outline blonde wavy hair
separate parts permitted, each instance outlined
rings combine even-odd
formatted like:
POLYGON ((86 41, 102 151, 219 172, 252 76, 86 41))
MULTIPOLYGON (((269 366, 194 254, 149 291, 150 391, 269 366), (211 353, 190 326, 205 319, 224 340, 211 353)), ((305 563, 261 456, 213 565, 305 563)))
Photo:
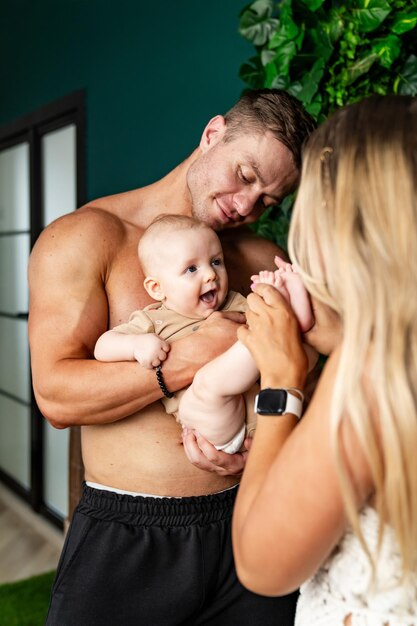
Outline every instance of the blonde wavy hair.
POLYGON ((376 96, 340 110, 315 131, 309 140, 304 153, 301 183, 294 209, 289 238, 290 256, 312 296, 327 305, 341 317, 343 332, 340 363, 334 390, 332 409, 332 437, 347 515, 373 564, 375 564, 360 530, 353 489, 341 440, 341 427, 345 418, 350 420, 370 467, 375 487, 375 506, 381 520, 380 542, 386 522, 390 524, 398 539, 405 575, 417 570, 417 99, 404 96, 376 96))

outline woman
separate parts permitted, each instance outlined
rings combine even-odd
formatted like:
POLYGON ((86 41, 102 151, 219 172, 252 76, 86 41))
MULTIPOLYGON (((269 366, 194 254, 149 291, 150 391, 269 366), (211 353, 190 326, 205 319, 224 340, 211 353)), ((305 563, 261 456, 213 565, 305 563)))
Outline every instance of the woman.
MULTIPOLYGON (((240 487, 233 520, 234 549, 238 574, 244 586, 262 595, 285 595, 301 585, 296 621, 297 626, 329 625, 334 626, 417 626, 417 100, 409 97, 374 97, 339 111, 312 135, 305 150, 301 183, 294 210, 289 239, 290 256, 311 296, 317 322, 307 338, 321 353, 330 354, 315 393, 300 423, 289 411, 280 416, 261 415, 240 487)), ((285 300, 269 285, 257 285, 248 300, 247 328, 239 329, 239 338, 251 350, 261 373, 261 389, 297 388, 289 394, 301 395, 306 375, 306 361, 297 324, 285 300)))

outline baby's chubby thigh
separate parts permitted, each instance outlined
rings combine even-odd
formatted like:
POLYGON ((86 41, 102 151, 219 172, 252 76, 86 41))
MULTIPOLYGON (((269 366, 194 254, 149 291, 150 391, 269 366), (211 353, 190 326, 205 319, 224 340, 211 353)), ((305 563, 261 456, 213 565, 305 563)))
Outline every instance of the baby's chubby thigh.
POLYGON ((246 404, 242 394, 231 396, 222 396, 209 386, 205 385, 196 377, 192 385, 184 391, 180 399, 178 414, 178 420, 183 426, 196 431, 218 448, 233 439, 236 434, 240 431, 245 421, 246 411, 246 404))

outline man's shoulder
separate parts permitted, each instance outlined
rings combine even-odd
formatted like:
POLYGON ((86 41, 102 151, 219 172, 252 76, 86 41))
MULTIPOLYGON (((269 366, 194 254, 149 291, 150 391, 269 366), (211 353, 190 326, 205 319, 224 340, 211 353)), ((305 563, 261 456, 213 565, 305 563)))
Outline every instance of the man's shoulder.
POLYGON ((116 212, 109 210, 109 208, 100 206, 100 204, 90 203, 78 209, 72 213, 65 216, 68 220, 81 223, 88 227, 104 229, 109 229, 114 232, 120 231, 121 234, 125 231, 128 222, 120 217, 116 212))
POLYGON ((86 206, 58 218, 46 227, 39 238, 37 246, 41 247, 51 245, 65 245, 66 247, 81 246, 84 242, 87 247, 94 245, 95 248, 99 248, 101 243, 110 249, 116 245, 120 245, 122 241, 126 236, 127 230, 127 225, 117 216, 109 212, 98 207, 86 206))
POLYGON ((47 272, 49 276, 53 273, 68 271, 72 275, 84 280, 87 275, 102 279, 107 276, 116 258, 120 255, 120 251, 127 248, 126 243, 133 238, 128 236, 126 227, 117 217, 97 208, 85 207, 57 219, 45 228, 37 240, 30 257, 30 274, 33 278, 33 272, 47 272))

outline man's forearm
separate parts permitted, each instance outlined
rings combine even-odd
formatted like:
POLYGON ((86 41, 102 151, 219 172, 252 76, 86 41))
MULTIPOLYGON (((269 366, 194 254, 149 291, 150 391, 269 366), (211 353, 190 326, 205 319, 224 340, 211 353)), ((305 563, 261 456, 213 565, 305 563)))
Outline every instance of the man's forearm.
MULTIPOLYGON (((155 371, 146 369, 136 362, 101 362, 83 357, 62 358, 57 360, 37 349, 35 341, 32 347, 32 369, 35 394, 41 411, 54 427, 63 428, 74 425, 101 424, 113 422, 128 417, 162 397, 162 393, 157 380, 155 371)), ((219 318, 216 324, 206 325, 197 332, 172 343, 170 352, 162 367, 165 384, 169 391, 174 392, 187 386, 191 383, 196 372, 200 367, 228 348, 236 339, 236 323, 219 318)))
POLYGON ((95 346, 94 355, 96 359, 104 362, 127 361, 134 361, 133 346, 132 336, 130 335, 119 333, 113 330, 110 330, 99 337, 95 346))
MULTIPOLYGON (((54 365, 53 371, 37 375, 36 365, 33 369, 33 381, 36 398, 42 413, 55 428, 64 428, 74 425, 100 424, 109 423, 128 417, 162 397, 162 392, 157 381, 155 371, 143 368, 136 362, 125 362, 105 363, 90 359, 65 359, 54 365)), ((167 387, 172 391, 176 391, 190 384, 197 368, 191 361, 175 358, 164 364, 164 376, 167 387)))

